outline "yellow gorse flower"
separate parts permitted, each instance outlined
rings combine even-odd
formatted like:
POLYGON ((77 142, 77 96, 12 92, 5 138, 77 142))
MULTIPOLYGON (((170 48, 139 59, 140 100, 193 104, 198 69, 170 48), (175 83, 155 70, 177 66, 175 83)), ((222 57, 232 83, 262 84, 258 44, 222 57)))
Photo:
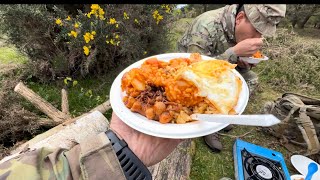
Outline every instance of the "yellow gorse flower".
POLYGON ((99 18, 102 20, 106 19, 104 17, 104 15, 105 13, 103 9, 101 8, 100 7, 98 11, 99 13, 99 18))
MULTIPOLYGON (((115 41, 115 39, 112 39, 108 40, 107 38, 106 43, 109 44, 116 46, 119 46, 120 42, 121 41, 115 41)), ((119 37, 117 34, 115 38, 118 39, 119 37), (118 36, 118 37, 117 38, 117 36, 118 36)), ((105 37, 108 38, 108 36, 105 37)))
POLYGON ((72 36, 76 38, 78 34, 76 31, 71 31, 71 32, 67 34, 70 36, 72 36))
POLYGON ((110 43, 113 45, 115 45, 115 41, 112 39, 110 39, 110 43))
POLYGON ((62 21, 59 17, 58 19, 56 19, 55 23, 61 26, 63 25, 62 21))
POLYGON ((170 9, 171 10, 168 4, 167 6, 166 4, 165 8, 166 8, 165 12, 168 13, 170 13, 170 9))
POLYGON ((86 14, 88 18, 91 18, 91 15, 94 14, 96 18, 97 17, 98 19, 98 17, 102 20, 106 19, 104 17, 104 15, 105 13, 103 9, 97 4, 92 4, 91 7, 91 11, 87 14, 86 14))
POLYGON ((144 51, 143 55, 146 55, 147 53, 147 51, 144 51))
POLYGON ((130 18, 129 17, 127 13, 125 11, 123 14, 124 18, 122 18, 126 20, 130 18))
POLYGON ((110 24, 116 24, 118 22, 114 19, 116 18, 110 18, 109 23, 110 24))
POLYGON ((159 24, 159 23, 163 18, 163 16, 159 14, 158 10, 155 10, 153 13, 153 17, 156 21, 157 24, 159 24))
POLYGON ((159 24, 160 20, 164 19, 163 18, 163 16, 161 15, 159 15, 156 20, 156 23, 159 24))
POLYGON ((71 17, 70 16, 67 16, 66 20, 69 20, 67 21, 71 20, 71 17))
POLYGON ((90 33, 85 33, 85 35, 83 35, 85 42, 88 43, 90 42, 90 33))
POLYGON ((85 42, 87 43, 91 42, 89 41, 94 39, 94 35, 96 35, 96 33, 97 32, 93 31, 90 33, 91 32, 86 32, 85 35, 83 35, 85 42))
POLYGON ((97 4, 92 4, 91 7, 91 9, 96 11, 99 10, 100 6, 97 4))
POLYGON ((134 19, 134 22, 138 24, 139 24, 139 21, 136 19, 134 19))
POLYGON ((79 23, 76 22, 74 25, 75 28, 78 28, 79 27, 79 23))
POLYGON ((85 46, 83 46, 84 53, 87 57, 88 56, 90 52, 89 47, 85 46))
POLYGON ((119 35, 117 33, 115 36, 115 39, 119 39, 119 35))

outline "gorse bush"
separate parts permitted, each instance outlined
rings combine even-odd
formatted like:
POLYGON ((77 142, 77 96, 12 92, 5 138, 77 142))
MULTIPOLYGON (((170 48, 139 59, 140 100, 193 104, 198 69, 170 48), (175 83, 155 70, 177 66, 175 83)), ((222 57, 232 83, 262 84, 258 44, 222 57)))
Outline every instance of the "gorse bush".
POLYGON ((70 13, 61 5, 54 6, 51 10, 44 5, 14 5, 2 6, 2 20, 4 25, 1 30, 8 34, 10 42, 17 46, 20 50, 28 55, 32 64, 35 68, 34 75, 40 78, 51 79, 61 76, 72 76, 107 73, 110 69, 120 64, 124 64, 131 63, 147 56, 165 52, 169 48, 167 40, 167 28, 165 25, 172 19, 172 5, 131 5, 127 4, 113 5, 100 5, 95 4, 86 6, 87 11, 78 10, 78 14, 70 13))

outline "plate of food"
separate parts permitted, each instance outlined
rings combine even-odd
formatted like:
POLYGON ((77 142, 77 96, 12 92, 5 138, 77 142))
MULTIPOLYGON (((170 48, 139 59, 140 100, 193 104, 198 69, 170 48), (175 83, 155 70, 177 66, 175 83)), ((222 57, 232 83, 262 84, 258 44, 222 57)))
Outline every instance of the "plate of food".
POLYGON ((257 64, 262 61, 265 61, 269 59, 268 57, 263 55, 260 51, 258 51, 255 53, 250 57, 240 57, 240 59, 245 61, 251 64, 257 64))
POLYGON ((125 69, 118 75, 111 86, 110 95, 110 102, 113 110, 119 118, 131 127, 143 133, 158 137, 178 139, 191 138, 203 136, 219 131, 229 124, 225 124, 192 120, 190 115, 194 113, 211 114, 240 114, 245 110, 249 97, 249 92, 248 87, 243 77, 234 69, 236 65, 223 60, 219 60, 196 53, 169 53, 148 57, 136 62, 125 69))

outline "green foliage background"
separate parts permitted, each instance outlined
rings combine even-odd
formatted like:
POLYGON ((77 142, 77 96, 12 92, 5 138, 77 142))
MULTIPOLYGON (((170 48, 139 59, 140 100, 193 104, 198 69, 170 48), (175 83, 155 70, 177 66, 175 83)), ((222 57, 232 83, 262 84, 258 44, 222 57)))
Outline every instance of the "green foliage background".
POLYGON ((32 72, 34 76, 43 81, 56 79, 58 77, 71 76, 75 77, 77 76, 96 75, 103 74, 120 64, 127 64, 152 54, 164 53, 168 48, 167 28, 166 24, 170 22, 172 5, 137 5, 123 4, 101 5, 100 7, 104 10, 103 19, 92 15, 89 19, 87 15, 92 9, 92 5, 84 5, 83 9, 75 12, 68 9, 66 5, 47 6, 46 4, 36 5, 17 4, 15 5, 2 5, 0 10, 1 14, 1 31, 7 34, 9 43, 14 45, 29 57, 30 61, 29 65, 33 67, 32 72), (87 43, 84 40, 85 33, 93 31, 97 32, 93 39, 87 43), (116 35, 118 35, 119 45, 114 45, 105 43, 116 35), (85 56, 83 48, 85 46, 90 47, 90 54, 85 56), (117 23, 113 25, 109 23, 111 18, 115 19, 117 23), (78 35, 74 37, 68 34, 74 30, 78 35), (60 19, 63 23, 60 25, 55 23, 56 19, 60 19), (75 23, 79 24, 78 28, 73 27, 75 23), (156 22, 159 15, 163 18, 156 22), (124 13, 128 15, 128 19, 124 18, 124 13), (65 19, 70 15, 70 20, 65 19), (154 15, 156 10, 158 15, 154 15))

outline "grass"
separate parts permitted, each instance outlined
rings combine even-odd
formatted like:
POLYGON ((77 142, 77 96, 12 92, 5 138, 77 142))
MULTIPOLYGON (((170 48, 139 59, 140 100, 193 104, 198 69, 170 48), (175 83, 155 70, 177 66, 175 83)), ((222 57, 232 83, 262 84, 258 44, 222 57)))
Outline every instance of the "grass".
MULTIPOLYGON (((295 171, 288 160, 292 153, 280 145, 279 141, 272 137, 261 132, 258 128, 242 126, 238 126, 228 133, 221 134, 221 140, 225 149, 220 153, 212 153, 210 149, 206 146, 202 138, 194 139, 196 147, 193 158, 190 179, 195 180, 205 180, 210 179, 214 180, 226 177, 234 178, 234 171, 232 147, 236 137, 249 142, 279 151, 285 156, 286 162, 291 173, 295 171)), ((308 85, 304 87, 294 86, 282 86, 282 84, 274 84, 273 81, 277 81, 284 76, 291 76, 290 65, 286 64, 284 58, 277 61, 272 61, 260 64, 254 71, 259 74, 260 82, 259 88, 253 98, 251 98, 244 114, 248 114, 259 113, 265 102, 274 100, 284 92, 289 90, 294 92, 298 92, 307 95, 319 96, 320 92, 318 88, 308 88, 314 86, 312 77, 308 85), (288 70, 287 74, 281 75, 270 71, 282 69, 288 70)), ((79 80, 77 85, 68 89, 70 112, 75 116, 88 111, 97 105, 105 101, 108 97, 111 85, 115 77, 124 67, 119 67, 102 77, 98 78, 88 78, 79 80), (92 97, 85 95, 90 89, 92 92, 92 97)), ((60 110, 61 97, 60 92, 63 85, 63 80, 48 84, 43 84, 35 83, 31 81, 27 81, 27 86, 33 90, 60 110)), ((0 47, 0 64, 17 63, 25 63, 24 57, 17 52, 12 46, 0 47)), ((172 24, 174 27, 170 35, 171 41, 172 52, 176 52, 176 42, 183 33, 192 19, 184 18, 172 24)), ((300 36, 300 40, 304 42, 307 41, 320 42, 315 37, 311 38, 308 34, 313 33, 317 35, 319 30, 311 30, 307 29, 308 33, 297 31, 300 36)), ((29 102, 23 101, 24 107, 34 112, 41 113, 34 108, 29 102)), ((310 74, 305 67, 303 74, 310 74)), ((110 111, 105 115, 110 117, 110 111)), ((303 77, 295 77, 299 78, 303 79, 303 77)))
POLYGON ((14 47, 10 46, 5 46, 1 47, 0 45, 0 64, 25 64, 23 63, 27 62, 27 58, 16 50, 14 47))

